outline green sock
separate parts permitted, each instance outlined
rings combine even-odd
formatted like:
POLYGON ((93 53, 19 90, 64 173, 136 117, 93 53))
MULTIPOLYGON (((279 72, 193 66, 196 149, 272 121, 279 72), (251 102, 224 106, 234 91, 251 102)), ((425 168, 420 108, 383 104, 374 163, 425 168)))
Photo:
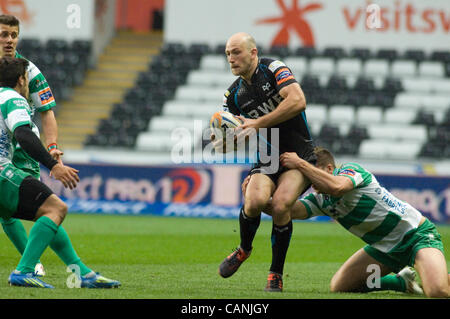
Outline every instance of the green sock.
MULTIPOLYGON (((15 218, 4 219, 0 217, 0 222, 2 225, 4 231, 7 236, 14 245, 21 255, 22 255, 25 249, 26 245, 28 241, 28 236, 26 231, 21 221, 15 218)), ((40 260, 37 262, 40 263, 40 260)))
POLYGON ((92 271, 92 270, 87 267, 81 260, 77 255, 73 247, 69 237, 67 233, 63 227, 59 226, 58 230, 55 237, 50 244, 50 246, 58 256, 67 266, 72 265, 76 265, 79 267, 81 276, 83 276, 92 271))
POLYGON ((23 225, 19 220, 14 218, 6 219, 1 218, 0 221, 2 225, 3 229, 5 233, 14 245, 21 255, 22 255, 25 249, 28 240, 28 236, 26 231, 23 225))
POLYGON ((23 273, 27 273, 34 272, 34 268, 40 257, 43 253, 50 243, 54 238, 58 230, 58 226, 50 218, 43 216, 37 220, 33 226, 30 231, 28 242, 21 258, 19 264, 16 269, 23 273))
POLYGON ((387 275, 381 278, 379 283, 374 283, 375 287, 371 288, 367 287, 367 285, 364 286, 363 291, 364 292, 381 291, 386 290, 390 290, 404 292, 406 291, 406 284, 403 278, 399 276, 393 275, 387 275))

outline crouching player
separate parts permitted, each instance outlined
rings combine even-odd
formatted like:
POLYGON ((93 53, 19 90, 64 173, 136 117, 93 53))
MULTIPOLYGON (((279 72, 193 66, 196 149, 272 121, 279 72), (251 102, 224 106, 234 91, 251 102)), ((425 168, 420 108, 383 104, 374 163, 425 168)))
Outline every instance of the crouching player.
MULTIPOLYGON (((368 244, 352 255, 333 276, 330 286, 331 292, 367 292, 383 290, 392 290, 413 293, 425 293, 426 297, 450 297, 450 276, 448 272, 441 238, 434 225, 417 210, 409 204, 397 198, 379 184, 374 175, 356 163, 347 163, 336 169, 334 157, 327 149, 316 147, 317 164, 314 166, 300 158, 294 153, 285 153, 280 156, 280 163, 290 169, 298 169, 311 181, 316 192, 312 193, 297 201, 291 210, 291 219, 305 219, 317 215, 327 215, 334 219, 346 229, 368 244), (368 285, 369 276, 373 277, 373 271, 367 271, 375 265, 380 271, 380 278, 368 285), (414 281, 415 273, 410 267, 415 267, 421 279, 423 289, 414 281), (393 271, 397 275, 390 275, 393 271)), ((263 211, 270 215, 272 209, 269 203, 263 211)), ((242 186, 244 190, 250 178, 246 178, 242 186)))
POLYGON ((120 286, 120 282, 106 278, 93 271, 83 264, 75 252, 67 234, 61 225, 67 213, 67 205, 60 199, 44 184, 19 168, 12 163, 16 143, 20 144, 22 148, 28 155, 48 168, 54 178, 62 182, 64 186, 73 189, 79 181, 77 170, 61 164, 46 151, 39 139, 31 129, 30 107, 27 102, 29 94, 27 72, 28 60, 8 57, 2 57, 0 61, 0 217, 5 219, 16 218, 35 222, 30 231, 29 238, 19 263, 8 279, 9 284, 15 286, 53 288, 38 277, 34 272, 36 263, 50 244, 58 256, 68 265, 78 266, 80 283, 80 287, 95 288, 110 288, 120 286))

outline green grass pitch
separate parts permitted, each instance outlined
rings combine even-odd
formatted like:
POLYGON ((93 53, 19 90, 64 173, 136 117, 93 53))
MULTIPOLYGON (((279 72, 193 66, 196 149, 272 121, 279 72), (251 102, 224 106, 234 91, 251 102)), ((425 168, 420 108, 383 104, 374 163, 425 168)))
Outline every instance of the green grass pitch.
MULTIPOLYGON (((333 274, 346 259, 365 244, 337 224, 333 223, 295 222, 293 235, 286 262, 283 293, 267 293, 263 291, 265 285, 271 257, 270 241, 271 221, 263 221, 255 239, 253 254, 232 278, 224 279, 217 274, 218 265, 239 243, 238 219, 218 219, 103 215, 69 214, 63 224, 70 236, 75 249, 86 265, 108 277, 121 280, 122 288, 109 290, 67 288, 66 281, 69 275, 65 266, 51 250, 47 249, 41 259, 48 274, 43 278, 57 289, 43 289, 10 287, 7 282, 8 276, 18 263, 19 255, 5 234, 0 235, 0 299, 44 298, 49 299, 240 299, 309 299, 374 298, 378 299, 421 298, 395 292, 379 292, 363 294, 329 293, 329 282, 333 274)), ((450 259, 450 226, 438 225, 446 250, 446 259, 450 259)), ((31 222, 24 222, 27 229, 31 227, 31 222)))

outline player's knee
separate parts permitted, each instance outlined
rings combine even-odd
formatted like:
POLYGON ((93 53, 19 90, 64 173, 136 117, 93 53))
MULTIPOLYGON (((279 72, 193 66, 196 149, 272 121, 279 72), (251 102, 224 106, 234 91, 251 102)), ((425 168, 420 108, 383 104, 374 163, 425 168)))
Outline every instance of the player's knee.
POLYGON ((427 290, 425 287, 424 291, 426 296, 432 298, 446 298, 450 297, 449 293, 449 289, 448 285, 439 285, 441 286, 429 287, 427 290))
POLYGON ((330 292, 345 292, 345 290, 343 288, 336 279, 337 278, 333 277, 330 283, 330 292))
POLYGON ((272 206, 273 216, 284 216, 285 214, 289 214, 290 208, 291 208, 290 205, 288 205, 286 201, 282 200, 273 199, 272 202, 272 206))
POLYGON ((58 225, 62 223, 66 216, 68 211, 68 207, 62 200, 55 196, 50 196, 39 209, 37 216, 37 218, 41 216, 45 216, 49 218, 58 225))
POLYGON ((252 196, 252 198, 249 198, 245 200, 245 212, 250 215, 259 214, 266 205, 267 204, 267 200, 261 196, 252 196))

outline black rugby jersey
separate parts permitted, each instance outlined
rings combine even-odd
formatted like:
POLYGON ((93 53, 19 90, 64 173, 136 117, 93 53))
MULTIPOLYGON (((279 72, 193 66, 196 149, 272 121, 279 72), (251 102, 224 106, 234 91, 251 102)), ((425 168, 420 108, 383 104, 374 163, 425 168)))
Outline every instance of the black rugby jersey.
MULTIPOLYGON (((283 62, 268 58, 260 58, 258 65, 251 79, 252 84, 250 85, 240 77, 233 83, 225 93, 223 106, 225 110, 237 115, 241 115, 247 118, 251 118, 256 119, 270 112, 276 108, 283 99, 279 93, 282 88, 296 81, 291 71, 283 62)), ((302 113, 286 121, 273 126, 273 128, 279 128, 279 143, 270 140, 270 136, 267 137, 270 147, 277 147, 280 155, 285 152, 295 152, 302 158, 308 160, 312 155, 314 147, 307 123, 305 112, 302 113)))

